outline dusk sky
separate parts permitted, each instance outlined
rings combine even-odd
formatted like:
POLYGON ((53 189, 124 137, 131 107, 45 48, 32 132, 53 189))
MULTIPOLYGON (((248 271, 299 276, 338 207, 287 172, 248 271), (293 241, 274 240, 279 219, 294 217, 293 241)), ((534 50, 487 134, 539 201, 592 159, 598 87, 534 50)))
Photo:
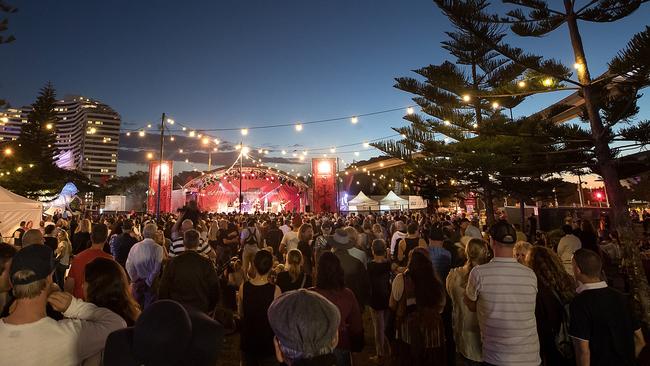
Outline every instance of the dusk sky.
MULTIPOLYGON (((449 58, 440 45, 451 25, 430 0, 301 1, 297 0, 179 1, 53 1, 12 1, 20 11, 10 16, 10 29, 17 39, 14 43, 0 46, 0 63, 5 71, 0 82, 0 96, 15 106, 30 104, 46 81, 53 81, 60 98, 67 94, 80 94, 103 101, 121 114, 124 129, 141 127, 158 121, 163 111, 178 121, 195 128, 234 128, 317 120, 372 112, 406 106, 412 103, 408 94, 393 88, 395 77, 413 75, 410 70, 449 58)), ((251 131, 244 143, 279 151, 284 148, 290 151, 301 145, 300 150, 359 143, 356 147, 342 148, 340 157, 349 162, 378 155, 379 151, 363 148, 361 142, 394 134, 390 127, 401 125, 405 110, 362 118, 356 126, 347 121, 307 126, 298 134, 290 127, 251 131)), ((611 24, 582 24, 582 33, 593 76, 604 71, 608 60, 636 33, 642 30, 650 18, 650 6, 646 5, 630 17, 611 24)), ((565 26, 541 39, 510 39, 527 50, 560 60, 570 67, 574 61, 565 26)), ((517 116, 532 113, 562 98, 566 93, 532 97, 514 111, 517 116)), ((240 141, 240 132, 214 133, 225 141, 240 141)), ((145 167, 121 163, 119 174, 145 167)), ((648 97, 641 102, 642 117, 649 118, 648 97)), ((181 164, 177 170, 189 168, 181 164)))

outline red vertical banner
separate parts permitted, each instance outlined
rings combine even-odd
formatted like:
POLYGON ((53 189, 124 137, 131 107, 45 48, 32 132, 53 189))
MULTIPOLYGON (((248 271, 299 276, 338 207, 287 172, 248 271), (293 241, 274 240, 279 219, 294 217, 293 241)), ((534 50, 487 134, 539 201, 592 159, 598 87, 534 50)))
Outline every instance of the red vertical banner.
POLYGON ((172 185, 173 175, 173 161, 166 160, 162 161, 162 166, 158 160, 155 161, 151 161, 149 167, 149 178, 148 201, 148 213, 156 213, 156 205, 158 197, 158 184, 159 172, 160 174, 160 212, 171 212, 171 206, 172 185))
POLYGON ((336 182, 337 164, 335 158, 314 158, 312 161, 313 197, 313 210, 315 213, 330 212, 336 212, 337 196, 337 187, 336 182))

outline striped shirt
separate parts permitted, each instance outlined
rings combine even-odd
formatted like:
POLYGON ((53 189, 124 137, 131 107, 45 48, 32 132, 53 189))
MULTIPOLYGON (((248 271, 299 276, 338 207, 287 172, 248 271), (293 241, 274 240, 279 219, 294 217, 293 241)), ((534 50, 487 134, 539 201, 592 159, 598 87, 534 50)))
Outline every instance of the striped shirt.
MULTIPOLYGON (((183 237, 173 240, 169 250, 169 257, 175 257, 185 251, 185 247, 183 243, 183 237)), ((207 256, 212 250, 207 241, 201 241, 196 251, 200 254, 207 256)))
POLYGON ((486 264, 474 267, 470 273, 466 290, 469 299, 477 302, 477 313, 481 333, 483 353, 483 361, 495 365, 537 366, 541 364, 539 344, 536 325, 535 311, 537 290, 537 280, 533 271, 529 268, 520 264, 513 258, 496 257, 486 264))

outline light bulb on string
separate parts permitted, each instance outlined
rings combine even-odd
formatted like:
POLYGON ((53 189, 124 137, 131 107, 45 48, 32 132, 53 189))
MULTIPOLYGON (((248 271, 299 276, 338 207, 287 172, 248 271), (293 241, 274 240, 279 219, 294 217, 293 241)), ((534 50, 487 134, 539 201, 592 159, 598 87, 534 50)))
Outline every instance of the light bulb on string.
POLYGON ((412 107, 408 107, 406 110, 407 115, 411 115, 414 114, 414 108, 412 107))
POLYGON ((147 124, 147 128, 152 128, 152 125, 151 124, 147 124))
POLYGON ((471 96, 468 94, 466 94, 462 96, 463 101, 468 102, 471 100, 471 96))
POLYGON ((494 109, 498 109, 499 107, 499 103, 497 102, 493 102, 492 104, 492 108, 494 109))
POLYGON ((170 141, 175 141, 175 137, 173 136, 171 136, 170 139, 170 141))
POLYGON ((354 154, 355 156, 359 156, 361 154, 357 151, 355 151, 354 154))
POLYGON ((190 131, 189 133, 189 137, 195 137, 196 133, 195 131, 190 131))
POLYGON ((369 142, 363 142, 363 147, 365 148, 369 148, 370 146, 369 142))
POLYGON ((179 148, 179 153, 183 153, 184 150, 181 148, 180 150, 179 148))
POLYGON ((335 147, 331 147, 333 148, 330 148, 330 153, 335 153, 336 152, 336 148, 335 147))
POLYGON ((545 78, 542 82, 544 86, 549 87, 553 85, 553 79, 551 78, 545 78))
POLYGON ((126 135, 128 137, 132 134, 129 132, 127 132, 126 135))
POLYGON ((447 125, 451 125, 451 122, 448 120, 444 120, 444 124, 447 125))
POLYGON ((300 123, 299 123, 295 125, 295 129, 298 133, 299 132, 303 130, 303 125, 300 123))
POLYGON ((357 124, 358 122, 358 117, 354 116, 351 119, 351 123, 353 124, 357 124))
MULTIPOLYGON (((145 131, 143 130, 141 131, 139 131, 139 135, 140 137, 144 137, 145 135, 145 131)), ((91 133, 95 133, 96 132, 92 130, 95 128, 92 128, 91 131, 91 133)))
POLYGON ((263 153, 263 149, 258 149, 258 154, 262 154, 263 153))
POLYGON ((208 145, 210 141, 207 137, 204 137, 202 140, 202 144, 204 145, 208 145))
POLYGON ((185 163, 189 163, 189 159, 186 158, 185 161, 185 163))
POLYGON ((286 150, 282 150, 281 153, 282 155, 286 155, 287 154, 286 150))
POLYGON ((219 139, 216 138, 213 140, 214 144, 218 144, 217 145, 220 143, 219 139))
POLYGON ((240 132, 242 136, 247 136, 249 131, 247 128, 242 128, 240 132))
POLYGON ((153 153, 149 152, 148 154, 147 152, 147 158, 149 159, 153 159, 153 153))
POLYGON ((187 127, 182 127, 182 131, 186 131, 187 129, 187 127))
POLYGON ((518 87, 522 88, 526 87, 526 82, 524 81, 519 81, 518 83, 518 87))
POLYGON ((167 122, 171 125, 173 125, 175 122, 173 119, 169 118, 168 117, 167 122))
POLYGON ((202 134, 198 134, 197 137, 197 138, 201 139, 203 135, 202 134))

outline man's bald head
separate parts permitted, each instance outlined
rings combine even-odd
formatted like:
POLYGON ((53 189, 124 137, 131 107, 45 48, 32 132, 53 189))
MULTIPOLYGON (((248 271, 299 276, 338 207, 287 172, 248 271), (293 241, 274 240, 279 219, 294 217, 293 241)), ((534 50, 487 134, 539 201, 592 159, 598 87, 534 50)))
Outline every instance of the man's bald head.
POLYGON ((44 244, 44 239, 43 235, 40 230, 36 229, 31 229, 27 231, 23 234, 22 241, 22 246, 25 247, 36 244, 44 244))
POLYGON ((188 230, 193 229, 194 227, 193 221, 189 219, 186 219, 182 221, 181 226, 181 231, 184 232, 188 230))

